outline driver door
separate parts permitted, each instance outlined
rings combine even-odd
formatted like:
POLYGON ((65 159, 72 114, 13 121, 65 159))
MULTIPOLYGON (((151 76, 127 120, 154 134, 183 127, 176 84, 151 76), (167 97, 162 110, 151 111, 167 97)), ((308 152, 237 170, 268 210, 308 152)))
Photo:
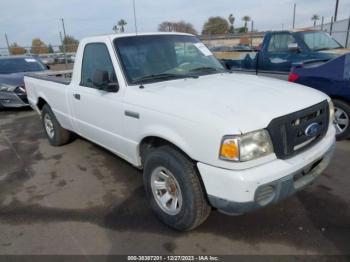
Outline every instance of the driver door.
POLYGON ((277 72, 289 72, 293 63, 301 60, 306 57, 302 50, 296 51, 290 51, 288 47, 289 44, 296 43, 296 40, 291 33, 285 32, 280 33, 276 33, 272 35, 267 46, 265 46, 263 51, 260 55, 263 57, 259 61, 259 66, 260 70, 268 72, 270 71, 277 72))
POLYGON ((122 121, 123 105, 122 100, 123 98, 121 90, 107 91, 94 87, 93 78, 96 71, 107 71, 109 80, 111 82, 117 83, 118 82, 114 68, 107 45, 104 43, 88 43, 84 48, 80 84, 72 88, 70 96, 70 100, 75 127, 80 135, 89 139, 116 153, 123 154, 122 150, 122 121))

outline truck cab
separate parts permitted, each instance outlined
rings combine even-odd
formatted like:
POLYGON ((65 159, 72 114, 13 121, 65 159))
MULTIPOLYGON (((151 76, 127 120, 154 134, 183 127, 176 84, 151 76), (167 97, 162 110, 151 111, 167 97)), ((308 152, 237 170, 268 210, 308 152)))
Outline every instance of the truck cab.
POLYGON ((337 57, 343 48, 339 43, 326 33, 321 31, 280 31, 278 32, 269 32, 265 35, 261 51, 259 52, 258 67, 260 71, 290 71, 292 64, 298 62, 308 60, 329 60, 337 57))

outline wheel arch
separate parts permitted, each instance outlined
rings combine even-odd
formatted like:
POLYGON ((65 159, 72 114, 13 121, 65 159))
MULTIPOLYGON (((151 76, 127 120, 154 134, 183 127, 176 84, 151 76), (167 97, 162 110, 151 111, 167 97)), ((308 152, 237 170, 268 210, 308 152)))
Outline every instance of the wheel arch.
POLYGON ((350 104, 350 100, 346 98, 342 97, 344 96, 333 95, 329 95, 329 96, 332 100, 336 99, 334 100, 339 100, 343 102, 348 104, 349 106, 350 104))
POLYGON ((175 149, 181 153, 194 163, 198 162, 197 161, 193 159, 188 151, 189 150, 184 149, 184 146, 180 146, 169 138, 164 138, 163 136, 155 135, 148 135, 144 137, 143 137, 140 142, 138 146, 138 152, 141 162, 141 166, 143 166, 146 154, 151 150, 165 145, 169 146, 175 149))
POLYGON ((44 105, 47 104, 48 104, 46 100, 44 99, 45 98, 39 97, 37 102, 37 106, 40 111, 42 111, 44 105))

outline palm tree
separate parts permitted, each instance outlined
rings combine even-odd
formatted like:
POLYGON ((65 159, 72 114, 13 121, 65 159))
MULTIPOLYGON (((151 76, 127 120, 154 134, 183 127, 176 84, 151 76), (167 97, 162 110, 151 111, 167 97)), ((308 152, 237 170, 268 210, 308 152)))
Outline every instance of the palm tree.
POLYGON ((118 33, 119 29, 117 25, 114 25, 112 29, 115 33, 118 33))
POLYGON ((230 14, 228 18, 228 20, 230 24, 229 32, 232 33, 234 33, 234 27, 233 25, 235 21, 235 17, 232 15, 234 14, 230 14))
POLYGON ((315 21, 314 22, 314 27, 316 27, 316 23, 318 19, 319 20, 320 19, 319 15, 315 14, 311 17, 311 20, 315 21))
POLYGON ((242 19, 244 22, 244 27, 246 33, 248 31, 247 24, 250 20, 251 22, 251 20, 250 16, 246 16, 248 15, 244 16, 242 19))
POLYGON ((120 32, 123 33, 125 31, 124 26, 128 24, 127 23, 124 19, 122 19, 117 22, 119 23, 117 23, 120 29, 120 32))

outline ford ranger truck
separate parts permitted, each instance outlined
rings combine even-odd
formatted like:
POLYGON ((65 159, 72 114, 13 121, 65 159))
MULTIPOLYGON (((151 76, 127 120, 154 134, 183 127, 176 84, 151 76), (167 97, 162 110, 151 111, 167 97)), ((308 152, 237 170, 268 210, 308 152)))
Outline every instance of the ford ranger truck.
POLYGON ((314 181, 329 164, 334 150, 335 140, 335 129, 332 123, 334 116, 333 106, 328 96, 316 90, 289 82, 252 75, 233 73, 226 70, 207 48, 194 35, 175 33, 151 33, 147 34, 118 34, 86 38, 80 41, 71 78, 66 74, 60 77, 32 74, 25 77, 29 103, 40 114, 46 135, 52 146, 59 146, 69 143, 73 132, 109 150, 143 171, 144 185, 150 205, 162 222, 178 230, 190 230, 204 222, 213 208, 228 214, 243 214, 279 202, 314 181))

